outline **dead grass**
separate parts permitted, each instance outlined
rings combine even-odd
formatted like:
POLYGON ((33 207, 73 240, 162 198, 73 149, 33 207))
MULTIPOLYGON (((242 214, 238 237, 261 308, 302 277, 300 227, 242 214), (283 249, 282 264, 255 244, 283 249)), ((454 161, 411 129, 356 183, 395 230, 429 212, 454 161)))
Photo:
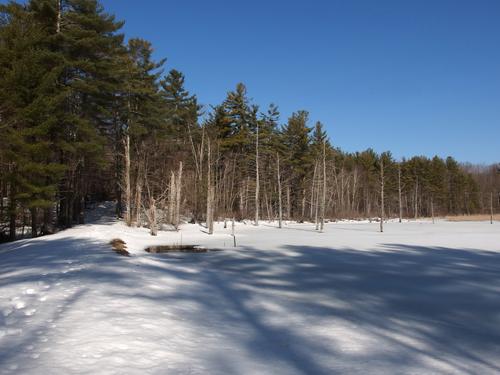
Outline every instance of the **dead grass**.
MULTIPOLYGON (((450 216, 446 216, 445 219, 452 222, 473 221, 490 221, 490 215, 488 214, 477 214, 473 215, 462 215, 450 216)), ((493 220, 498 221, 500 221, 500 214, 496 214, 493 216, 493 220)))
POLYGON ((130 256, 129 252, 126 249, 127 247, 125 242, 121 239, 117 239, 110 240, 110 244, 115 252, 120 255, 125 256, 130 256))

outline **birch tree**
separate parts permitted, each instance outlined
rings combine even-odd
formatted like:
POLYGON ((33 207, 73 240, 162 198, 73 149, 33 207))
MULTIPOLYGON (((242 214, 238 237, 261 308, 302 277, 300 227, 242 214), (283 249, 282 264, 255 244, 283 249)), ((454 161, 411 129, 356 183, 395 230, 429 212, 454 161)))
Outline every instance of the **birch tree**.
POLYGON ((276 168, 277 172, 278 195, 278 227, 282 229, 282 189, 281 185, 280 164, 280 160, 279 153, 276 153, 276 158, 277 164, 276 168))
POLYGON ((385 182, 384 173, 384 157, 385 156, 381 155, 380 160, 380 232, 384 232, 384 219, 385 215, 384 208, 385 210, 384 193, 385 182))

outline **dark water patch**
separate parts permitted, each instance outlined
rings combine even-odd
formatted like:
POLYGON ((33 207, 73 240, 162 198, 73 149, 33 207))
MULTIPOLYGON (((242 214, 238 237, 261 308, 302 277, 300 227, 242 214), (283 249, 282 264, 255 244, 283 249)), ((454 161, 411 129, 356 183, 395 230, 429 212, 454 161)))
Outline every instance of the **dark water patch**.
POLYGON ((155 246, 151 246, 145 249, 146 252, 155 254, 164 253, 204 253, 218 250, 214 249, 209 249, 205 247, 198 245, 157 245, 155 246))

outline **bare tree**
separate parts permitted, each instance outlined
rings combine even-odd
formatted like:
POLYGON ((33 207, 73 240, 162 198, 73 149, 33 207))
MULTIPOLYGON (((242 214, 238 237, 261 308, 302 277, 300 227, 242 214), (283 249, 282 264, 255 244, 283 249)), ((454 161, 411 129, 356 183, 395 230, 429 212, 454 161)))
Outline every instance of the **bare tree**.
MULTIPOLYGON (((313 187, 315 191, 314 197, 315 217, 315 229, 319 231, 319 199, 320 189, 319 178, 316 178, 316 180, 314 184, 313 182, 313 187)), ((319 164, 318 161, 317 164, 319 164)))
POLYGON ((403 209, 402 200, 402 196, 401 177, 401 165, 399 165, 398 168, 398 194, 399 214, 399 223, 402 223, 403 209))
POLYGON ((287 185, 287 220, 291 220, 291 206, 290 191, 290 187, 291 186, 287 185))
MULTIPOLYGON (((312 220, 315 206, 316 187, 317 173, 318 164, 317 159, 315 162, 313 176, 311 182, 311 186, 310 205, 310 209, 309 218, 312 220)), ((304 205, 305 203, 305 194, 304 196, 304 205)), ((317 223, 317 220, 314 222, 317 223)))
POLYGON ((175 172, 171 170, 170 183, 169 189, 168 208, 168 220, 169 224, 174 224, 175 216, 175 209, 176 187, 176 181, 175 172))
POLYGON ((493 192, 491 192, 490 195, 490 224, 493 224, 493 192))
POLYGON ((259 194, 260 190, 259 169, 259 125, 257 121, 256 130, 256 177, 255 198, 255 225, 258 226, 259 224, 259 194))
POLYGON ((212 167, 211 148, 211 144, 209 139, 207 145, 207 162, 208 166, 207 177, 207 206, 206 223, 209 234, 213 234, 213 211, 214 190, 212 182, 212 173, 211 169, 212 167))
POLYGON ((381 155, 380 160, 380 191, 381 197, 380 218, 380 232, 384 232, 384 218, 385 214, 384 209, 385 204, 384 199, 384 187, 385 183, 384 178, 384 170, 383 155, 381 155))
POLYGON ((278 227, 282 229, 282 190, 281 186, 280 165, 280 160, 279 153, 276 154, 277 160, 277 173, 278 193, 278 227))
POLYGON ((141 227, 141 213, 142 191, 142 172, 140 167, 139 167, 136 181, 135 198, 135 221, 134 219, 135 224, 139 227, 141 227))
POLYGON ((419 219, 418 218, 418 175, 416 178, 415 188, 414 205, 414 210, 415 220, 419 219))
POLYGON ((131 204, 131 182, 130 171, 131 167, 130 152, 130 136, 127 134, 124 141, 125 165, 124 177, 125 181, 125 191, 126 209, 126 213, 125 220, 127 226, 131 226, 132 219, 131 204))
POLYGON ((146 174, 145 179, 145 183, 147 195, 147 199, 149 207, 144 207, 144 211, 146 215, 149 224, 150 232, 151 236, 156 236, 158 229, 157 224, 157 220, 156 201, 151 191, 148 179, 146 174))
POLYGON ((325 212, 326 206, 325 208, 326 202, 327 179, 326 170, 326 141, 324 141, 323 146, 323 187, 321 207, 320 232, 324 231, 325 212))
POLYGON ((150 229, 150 233, 153 237, 157 235, 157 221, 156 206, 156 202, 154 197, 151 197, 150 200, 149 215, 150 229))
POLYGON ((182 177, 183 165, 182 160, 179 164, 179 168, 178 173, 176 184, 175 209, 175 220, 174 224, 177 231, 180 223, 180 211, 181 199, 182 177))

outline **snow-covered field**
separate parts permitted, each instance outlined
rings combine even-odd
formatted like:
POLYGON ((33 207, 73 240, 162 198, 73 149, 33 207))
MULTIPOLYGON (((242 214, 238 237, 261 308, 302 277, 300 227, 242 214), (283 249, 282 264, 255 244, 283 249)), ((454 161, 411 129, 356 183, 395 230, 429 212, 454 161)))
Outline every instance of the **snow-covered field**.
POLYGON ((217 225, 215 235, 209 236, 198 225, 184 225, 181 232, 162 232, 155 238, 149 236, 146 229, 132 229, 105 217, 93 224, 80 226, 54 235, 0 246, 0 373, 37 374, 145 374, 432 374, 500 374, 500 223, 387 223, 385 233, 377 233, 378 223, 327 223, 325 233, 316 233, 312 224, 294 224, 280 230, 264 222, 258 227, 240 224, 236 228, 238 247, 234 249, 230 230, 217 225), (201 254, 153 255, 142 251, 149 244, 199 244, 224 250, 201 254), (129 258, 116 255, 107 243, 116 236, 125 240, 133 256, 129 258))

